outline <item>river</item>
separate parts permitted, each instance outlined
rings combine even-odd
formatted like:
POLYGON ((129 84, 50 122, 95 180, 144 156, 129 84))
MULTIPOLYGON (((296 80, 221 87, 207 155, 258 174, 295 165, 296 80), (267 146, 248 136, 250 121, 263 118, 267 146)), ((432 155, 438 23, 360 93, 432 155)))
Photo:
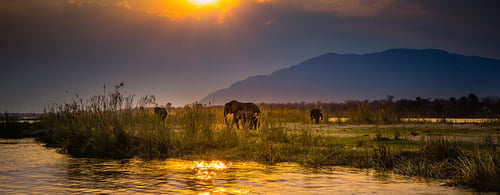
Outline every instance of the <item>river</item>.
POLYGON ((372 171, 338 167, 306 168, 296 164, 288 163, 282 163, 275 165, 264 165, 252 162, 198 161, 171 159, 160 161, 156 160, 148 161, 138 159, 118 160, 108 160, 89 158, 73 158, 67 155, 57 153, 55 149, 45 147, 32 139, 0 139, 0 194, 134 194, 307 194, 473 194, 472 191, 444 185, 445 181, 441 180, 425 180, 390 174, 382 174, 372 171))

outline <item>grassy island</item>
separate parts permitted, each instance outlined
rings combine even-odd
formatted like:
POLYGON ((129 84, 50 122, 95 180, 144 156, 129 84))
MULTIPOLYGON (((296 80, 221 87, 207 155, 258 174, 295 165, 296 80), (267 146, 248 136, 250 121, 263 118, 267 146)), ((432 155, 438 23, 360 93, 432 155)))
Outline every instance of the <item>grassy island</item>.
POLYGON ((500 136, 500 127, 494 123, 489 124, 417 123, 408 122, 361 124, 346 122, 329 122, 325 120, 320 124, 311 124, 308 118, 308 113, 302 110, 283 107, 265 107, 259 117, 261 127, 257 130, 239 129, 225 123, 223 116, 223 108, 219 106, 188 105, 182 108, 168 108, 168 117, 164 121, 149 108, 156 102, 154 96, 141 97, 134 105, 134 96, 126 96, 120 93, 120 86, 116 86, 115 90, 85 100, 78 98, 69 103, 53 104, 40 119, 46 132, 40 139, 49 145, 58 147, 61 152, 80 157, 115 158, 131 158, 136 157, 148 159, 180 158, 187 159, 218 159, 238 161, 254 161, 262 163, 294 162, 307 166, 314 167, 336 165, 360 168, 367 168, 413 176, 449 179, 450 184, 474 188, 483 191, 500 191, 500 148, 498 144, 500 136))

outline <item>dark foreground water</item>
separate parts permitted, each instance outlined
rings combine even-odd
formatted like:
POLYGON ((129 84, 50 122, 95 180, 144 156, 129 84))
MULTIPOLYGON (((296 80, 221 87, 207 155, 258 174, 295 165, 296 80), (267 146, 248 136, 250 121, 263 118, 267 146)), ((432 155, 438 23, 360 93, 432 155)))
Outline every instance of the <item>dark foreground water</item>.
POLYGON ((0 139, 0 194, 53 194, 84 193, 107 194, 208 194, 403 194, 472 194, 471 191, 442 185, 446 181, 424 181, 396 175, 378 174, 372 171, 333 167, 318 169, 304 168, 296 164, 284 163, 272 166, 265 165, 249 162, 233 162, 211 161, 206 162, 172 159, 164 161, 143 161, 138 159, 122 160, 104 160, 89 158, 74 158, 58 153, 53 149, 49 149, 31 139, 24 139, 12 140, 0 139))

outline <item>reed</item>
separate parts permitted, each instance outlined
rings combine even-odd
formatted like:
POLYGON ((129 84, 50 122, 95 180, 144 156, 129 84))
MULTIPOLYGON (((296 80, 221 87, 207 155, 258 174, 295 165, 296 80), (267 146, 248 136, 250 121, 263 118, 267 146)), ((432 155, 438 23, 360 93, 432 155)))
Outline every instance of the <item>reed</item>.
POLYGON ((460 154, 456 160, 456 168, 457 172, 454 178, 453 178, 456 183, 470 187, 487 191, 493 191, 500 192, 500 150, 491 150, 486 152, 479 148, 477 148, 473 150, 464 150, 460 151, 460 154))
POLYGON ((392 124, 396 123, 401 122, 400 118, 393 110, 389 108, 383 109, 385 108, 376 109, 370 108, 368 102, 364 102, 362 103, 358 103, 355 108, 350 109, 346 112, 346 116, 350 119, 346 123, 363 124, 392 124))
POLYGON ((41 117, 42 123, 50 131, 47 135, 42 137, 41 139, 51 145, 60 147, 60 151, 77 156, 94 156, 108 158, 123 158, 132 157, 139 153, 139 156, 158 156, 154 154, 163 154, 162 144, 152 144, 155 143, 167 142, 165 139, 169 129, 165 126, 160 125, 159 119, 152 113, 148 110, 141 108, 145 105, 151 104, 154 100, 154 96, 146 96, 140 99, 137 103, 137 107, 133 107, 134 99, 134 95, 124 95, 121 91, 123 84, 115 86, 114 90, 108 91, 104 90, 103 94, 93 96, 86 100, 77 96, 70 103, 56 103, 48 107, 45 115, 41 117))
MULTIPOLYGON (((332 136, 322 131, 316 131, 310 123, 307 114, 296 112, 290 116, 286 116, 290 110, 285 108, 263 108, 260 117, 260 129, 254 130, 245 128, 239 129, 224 123, 222 108, 196 104, 187 105, 182 108, 171 108, 166 121, 162 120, 147 108, 156 104, 154 96, 147 95, 134 102, 134 96, 122 94, 122 85, 117 85, 114 89, 85 100, 78 97, 69 103, 54 104, 48 108, 48 112, 41 118, 48 132, 42 139, 50 145, 59 147, 60 151, 76 156, 107 158, 128 158, 135 157, 159 159, 167 158, 208 159, 245 160, 271 164, 279 162, 294 162, 313 167, 335 165, 374 169, 414 176, 453 179, 454 183, 483 190, 499 191, 500 162, 499 147, 492 141, 492 137, 484 139, 491 141, 475 145, 435 138, 418 141, 409 141, 403 138, 421 129, 386 129, 376 128, 370 131, 379 136, 374 138, 364 137, 344 138, 332 136), (298 128, 289 128, 290 123, 298 124, 298 128)), ((370 121, 366 116, 372 116, 367 109, 361 106, 362 111, 359 118, 370 121)))
POLYGON ((454 174, 453 163, 458 154, 460 146, 457 142, 446 141, 443 139, 434 140, 428 139, 423 146, 422 146, 416 151, 398 151, 399 155, 395 158, 399 160, 395 164, 394 171, 401 174, 413 176, 419 176, 433 178, 450 178, 454 174))

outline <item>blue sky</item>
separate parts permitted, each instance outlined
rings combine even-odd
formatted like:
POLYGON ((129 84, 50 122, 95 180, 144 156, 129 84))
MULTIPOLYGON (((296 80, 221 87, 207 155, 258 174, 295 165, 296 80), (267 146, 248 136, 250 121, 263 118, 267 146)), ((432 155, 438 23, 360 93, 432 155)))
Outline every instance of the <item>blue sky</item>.
POLYGON ((211 92, 228 87, 235 82, 254 75, 267 74, 328 52, 360 54, 380 51, 392 48, 436 48, 456 53, 500 59, 500 11, 500 3, 495 0, 470 1, 466 0, 328 0, 222 0, 206 6, 194 5, 184 0, 159 1, 161 0, 4 0, 0 2, 0 67, 0 111, 19 112, 39 112, 50 103, 66 101, 76 94, 85 97, 102 93, 103 85, 112 86, 121 82, 125 82, 125 91, 138 97, 152 93, 161 105, 171 102, 175 106, 182 106, 201 99, 211 92))

